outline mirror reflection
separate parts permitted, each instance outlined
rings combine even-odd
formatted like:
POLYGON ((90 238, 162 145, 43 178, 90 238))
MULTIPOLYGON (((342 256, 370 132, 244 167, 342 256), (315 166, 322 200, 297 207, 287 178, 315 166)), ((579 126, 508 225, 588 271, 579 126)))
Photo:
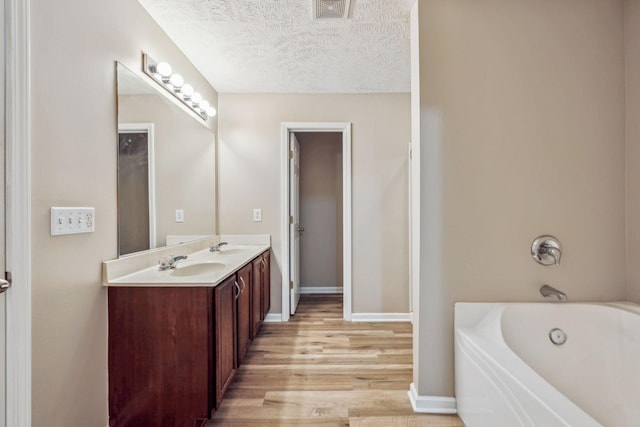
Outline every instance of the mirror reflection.
POLYGON ((118 255, 124 255, 166 245, 168 236, 201 236, 215 234, 215 134, 200 121, 185 111, 147 82, 121 64, 117 62, 118 157, 118 255))

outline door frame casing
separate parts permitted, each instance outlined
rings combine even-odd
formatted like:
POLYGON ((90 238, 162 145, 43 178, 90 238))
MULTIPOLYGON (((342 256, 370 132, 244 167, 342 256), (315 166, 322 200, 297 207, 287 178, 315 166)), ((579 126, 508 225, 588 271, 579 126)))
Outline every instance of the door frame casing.
POLYGON ((6 386, 7 406, 7 427, 31 427, 32 391, 32 317, 31 294, 32 277, 31 240, 31 125, 30 6, 30 0, 4 0, 5 14, 5 108, 6 190, 6 267, 13 275, 13 285, 6 293, 7 382, 6 386))
POLYGON ((342 134, 343 211, 343 319, 351 322, 352 318, 352 201, 351 122, 282 122, 281 127, 281 183, 282 205, 281 209, 282 279, 282 321, 287 322, 290 317, 290 293, 289 289, 290 275, 290 228, 289 223, 290 209, 289 205, 290 191, 289 182, 290 178, 289 155, 289 134, 299 132, 338 132, 342 134))

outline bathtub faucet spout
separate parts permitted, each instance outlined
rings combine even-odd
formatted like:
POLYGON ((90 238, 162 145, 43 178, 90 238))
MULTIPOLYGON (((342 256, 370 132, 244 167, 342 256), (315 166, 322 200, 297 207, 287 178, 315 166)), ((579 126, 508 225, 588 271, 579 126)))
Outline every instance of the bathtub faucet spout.
POLYGON ((555 297, 559 300, 561 301, 565 301, 568 299, 566 294, 563 292, 557 289, 546 284, 540 288, 540 292, 542 296, 547 297, 555 297))

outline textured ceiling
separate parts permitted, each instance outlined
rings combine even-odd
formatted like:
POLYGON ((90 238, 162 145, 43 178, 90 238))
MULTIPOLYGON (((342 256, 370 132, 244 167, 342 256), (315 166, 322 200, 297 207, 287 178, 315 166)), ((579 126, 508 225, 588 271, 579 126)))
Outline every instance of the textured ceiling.
POLYGON ((138 0, 200 71, 219 92, 282 93, 345 93, 408 92, 410 88, 410 64, 409 13, 413 0, 351 0, 350 19, 317 21, 312 20, 312 0, 138 0))

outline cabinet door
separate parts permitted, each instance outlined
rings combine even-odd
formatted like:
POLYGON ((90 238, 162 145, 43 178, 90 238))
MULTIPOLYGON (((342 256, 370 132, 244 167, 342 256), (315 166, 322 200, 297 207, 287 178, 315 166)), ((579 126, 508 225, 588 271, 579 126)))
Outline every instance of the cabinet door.
POLYGON ((210 387, 213 377, 210 353, 213 349, 213 289, 202 287, 131 288, 109 287, 108 292, 109 326, 109 425, 113 427, 194 427, 194 420, 209 418, 214 404, 213 391, 210 387))
POLYGON ((218 408, 224 395, 235 375, 236 371, 236 298, 238 294, 238 289, 235 284, 237 276, 233 275, 213 289, 214 290, 215 345, 216 401, 216 408, 218 408))
POLYGON ((262 278, 262 319, 264 319, 269 311, 270 307, 270 293, 271 295, 270 286, 270 255, 268 250, 262 256, 263 263, 262 278))
POLYGON ((237 272, 237 282, 239 289, 239 294, 237 300, 237 362, 237 367, 241 364, 248 349, 251 339, 251 290, 252 284, 251 280, 252 272, 252 265, 248 264, 237 272))
POLYGON ((252 261, 252 285, 251 298, 252 302, 251 304, 252 320, 251 337, 253 340, 257 336, 261 323, 263 319, 261 305, 262 307, 262 271, 263 267, 262 258, 261 256, 252 261))

